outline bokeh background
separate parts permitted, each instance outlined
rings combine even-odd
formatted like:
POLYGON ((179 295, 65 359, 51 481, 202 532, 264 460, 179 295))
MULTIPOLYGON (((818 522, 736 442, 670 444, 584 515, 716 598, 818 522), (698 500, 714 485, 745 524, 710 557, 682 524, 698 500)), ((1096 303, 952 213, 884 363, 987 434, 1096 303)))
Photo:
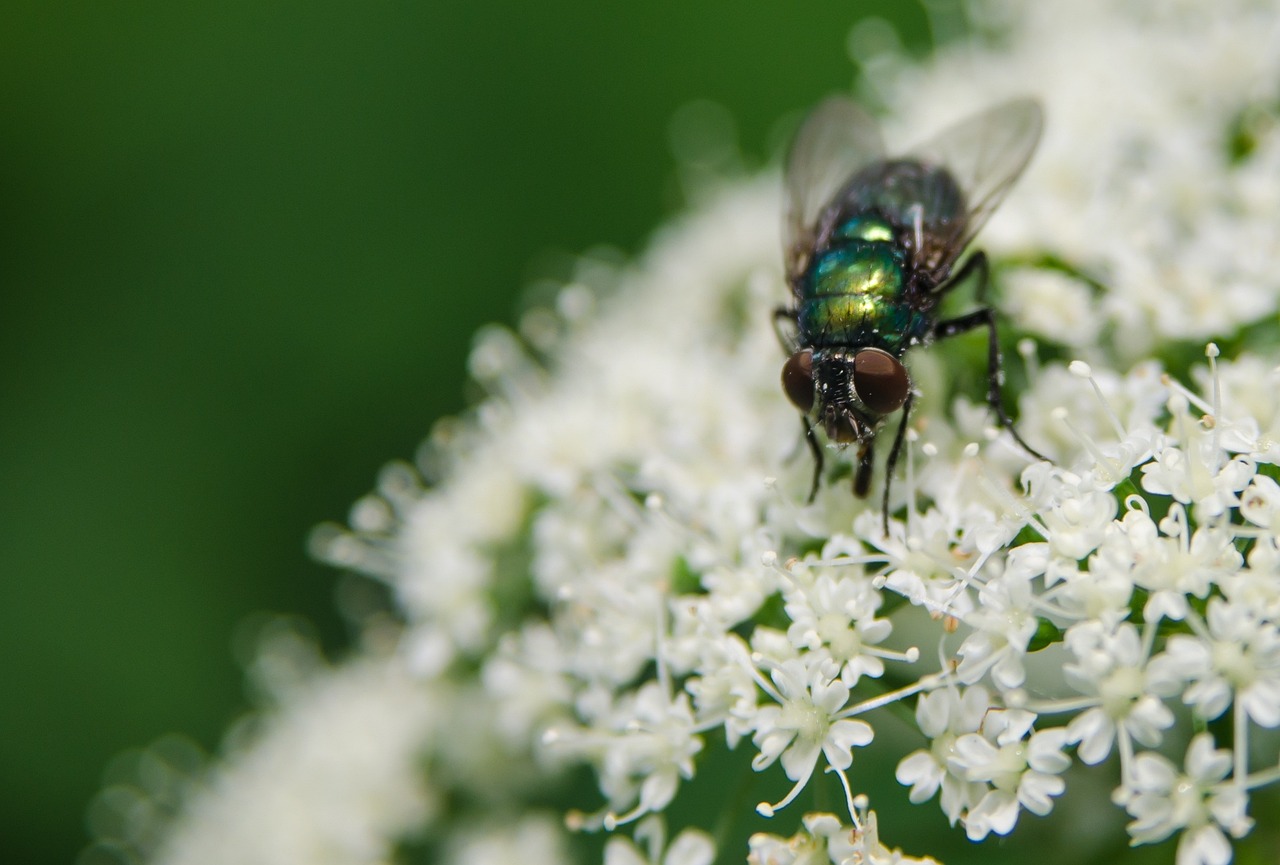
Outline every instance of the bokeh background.
POLYGON ((748 4, 735 0, 656 0, 621 5, 590 0, 211 2, 7 0, 0 9, 0 622, 0 858, 13 863, 72 862, 85 843, 84 812, 112 755, 178 730, 211 749, 247 702, 231 643, 238 624, 256 611, 297 612, 314 621, 327 647, 340 651, 345 633, 332 604, 335 573, 307 559, 304 542, 312 524, 342 518, 385 460, 409 457, 434 420, 465 407, 465 353, 479 324, 515 319, 519 295, 549 250, 579 251, 604 242, 631 253, 682 202, 669 132, 683 105, 709 99, 732 116, 747 165, 764 164, 777 144, 777 122, 855 80, 847 45, 851 26, 868 15, 890 20, 911 51, 924 52, 931 38, 924 7, 900 0, 809 0, 748 4))

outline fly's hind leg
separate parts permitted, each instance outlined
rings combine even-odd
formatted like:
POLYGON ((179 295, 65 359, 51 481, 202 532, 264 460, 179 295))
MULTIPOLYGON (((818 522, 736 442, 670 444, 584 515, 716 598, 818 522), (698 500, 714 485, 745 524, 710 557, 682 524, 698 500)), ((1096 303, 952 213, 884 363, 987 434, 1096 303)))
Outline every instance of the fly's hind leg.
POLYGON ((988 332, 988 380, 987 401, 995 412, 1001 424, 1026 452, 1037 459, 1049 462, 1048 458, 1030 446, 1019 434, 1013 422, 1004 409, 1001 390, 1003 377, 997 329, 993 310, 987 306, 965 315, 937 323, 933 331, 934 339, 941 340, 965 333, 979 327, 986 327, 988 332))

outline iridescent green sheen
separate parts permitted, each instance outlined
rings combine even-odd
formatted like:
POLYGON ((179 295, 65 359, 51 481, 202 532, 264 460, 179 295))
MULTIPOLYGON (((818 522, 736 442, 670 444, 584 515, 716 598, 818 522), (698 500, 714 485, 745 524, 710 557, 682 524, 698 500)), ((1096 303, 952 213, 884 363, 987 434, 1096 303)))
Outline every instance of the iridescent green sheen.
MULTIPOLYGON (((914 312, 903 305, 906 267, 905 252, 896 244, 858 239, 842 243, 822 253, 809 270, 799 308, 799 326, 812 347, 863 345, 881 347, 891 351, 903 346, 915 335, 914 312)), ((878 233, 877 220, 863 220, 860 227, 873 234, 878 233)))
POLYGON ((833 240, 859 240, 892 243, 895 239, 894 230, 890 223, 883 219, 869 214, 852 218, 843 224, 835 231, 833 240))
POLYGON ((902 252, 889 244, 860 241, 851 241, 824 252, 813 265, 808 286, 807 297, 844 296, 854 295, 871 299, 892 299, 900 294, 904 284, 905 261, 902 252))

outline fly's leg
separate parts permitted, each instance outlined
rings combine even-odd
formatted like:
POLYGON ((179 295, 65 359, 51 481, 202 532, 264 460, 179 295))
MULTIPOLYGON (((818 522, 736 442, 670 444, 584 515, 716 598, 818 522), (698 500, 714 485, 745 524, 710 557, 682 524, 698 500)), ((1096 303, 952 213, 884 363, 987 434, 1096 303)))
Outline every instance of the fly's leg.
POLYGON ((1005 411, 1002 401, 1001 390, 1003 376, 996 324, 993 310, 987 306, 971 313, 935 324, 932 337, 939 340, 962 334, 979 327, 986 327, 988 332, 988 382, 987 401, 996 413, 1002 426, 1008 430, 1016 442, 1030 455, 1040 460, 1049 461, 1046 457, 1026 443, 1016 430, 1012 420, 1005 411))
POLYGON ((902 417, 893 442, 886 464, 884 488, 882 502, 882 527, 884 535, 888 536, 890 490, 896 464, 904 442, 910 414, 915 394, 908 390, 908 395, 902 407, 902 417))
POLYGON ((967 315, 936 324, 933 333, 935 339, 943 339, 963 333, 980 326, 988 328, 988 386, 987 401, 995 411, 1001 423, 1021 447, 1032 456, 1045 461, 1050 461, 1024 441, 1004 409, 1001 397, 1001 388, 1003 376, 994 311, 985 305, 990 281, 990 263, 984 251, 979 250, 971 255, 962 267, 934 292, 938 294, 945 293, 976 275, 975 300, 984 307, 967 315))
POLYGON ((977 285, 975 291, 976 302, 980 305, 986 305, 987 290, 990 283, 990 268, 989 261, 984 251, 980 250, 972 254, 961 268, 943 283, 933 290, 934 295, 944 294, 967 281, 971 276, 977 275, 977 285))
POLYGON ((779 342, 785 352, 790 355, 796 346, 794 337, 789 338, 783 331, 779 323, 785 320, 795 325, 797 318, 797 311, 785 307, 778 307, 773 310, 772 321, 775 332, 779 342))
MULTIPOLYGON (((824 465, 824 457, 815 433, 805 414, 801 414, 800 418, 804 437, 814 460, 814 472, 808 502, 812 503, 815 499, 820 486, 822 472, 824 465)), ((781 328, 779 323, 785 320, 794 323, 797 315, 795 311, 786 307, 778 307, 773 310, 772 319, 776 335, 785 352, 790 353, 793 349, 794 340, 788 339, 781 328)))
POLYGON ((808 499, 808 503, 812 503, 816 497, 820 484, 824 462, 822 451, 812 427, 803 413, 800 418, 804 435, 814 460, 814 470, 810 493, 808 499))
POLYGON ((859 447, 859 461, 853 483, 853 494, 859 498, 865 498, 869 490, 873 467, 873 450, 874 440, 868 440, 859 447))

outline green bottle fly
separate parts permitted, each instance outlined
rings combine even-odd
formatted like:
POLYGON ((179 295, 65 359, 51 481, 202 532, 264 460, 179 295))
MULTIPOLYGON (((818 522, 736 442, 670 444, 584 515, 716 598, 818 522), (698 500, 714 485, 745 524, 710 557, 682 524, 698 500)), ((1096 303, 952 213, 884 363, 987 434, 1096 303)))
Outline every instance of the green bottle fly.
POLYGON ((789 356, 781 374, 784 391, 801 412, 805 435, 816 462, 810 499, 820 484, 824 458, 814 429, 818 428, 837 446, 858 445, 854 492, 861 497, 869 491, 875 438, 887 415, 902 409, 902 418, 887 461, 882 511, 884 531, 888 531, 890 481, 902 444, 914 394, 902 357, 909 349, 984 326, 988 332, 988 401, 1005 427, 1028 453, 1043 460, 1018 434, 1001 403, 1001 368, 994 311, 985 306, 953 319, 939 320, 938 307, 944 294, 974 276, 982 299, 988 279, 987 258, 977 251, 958 269, 955 263, 1025 167, 1039 139, 1043 119, 1038 103, 1029 99, 1012 100, 955 125, 906 156, 888 159, 876 123, 848 99, 832 98, 821 104, 801 126, 787 159, 786 274, 793 304, 774 313, 777 320, 790 323, 789 356))

